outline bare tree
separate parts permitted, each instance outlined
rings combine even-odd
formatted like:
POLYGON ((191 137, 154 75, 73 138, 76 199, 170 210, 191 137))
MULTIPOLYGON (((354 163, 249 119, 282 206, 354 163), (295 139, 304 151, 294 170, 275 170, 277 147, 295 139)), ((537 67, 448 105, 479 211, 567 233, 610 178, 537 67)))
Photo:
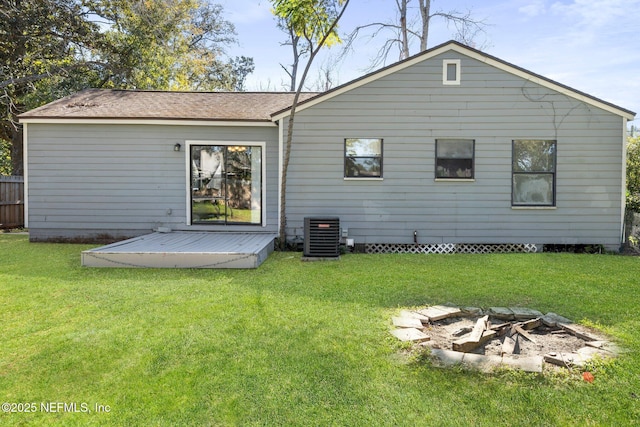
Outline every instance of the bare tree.
POLYGON ((285 46, 291 46, 292 50, 292 63, 288 65, 280 64, 281 67, 289 77, 289 81, 286 86, 290 92, 295 92, 296 88, 298 69, 301 59, 309 53, 308 44, 302 42, 301 35, 297 34, 292 25, 283 18, 278 18, 277 27, 287 34, 287 40, 280 45, 285 46))
POLYGON ((411 55, 411 45, 416 39, 419 43, 419 51, 427 50, 430 26, 433 18, 443 18, 448 25, 453 25, 455 29, 455 39, 466 44, 473 44, 476 37, 483 33, 487 24, 481 19, 474 18, 469 10, 465 14, 455 10, 446 11, 440 10, 432 11, 432 0, 395 0, 397 13, 395 19, 384 22, 374 22, 356 27, 346 38, 345 51, 350 50, 357 39, 364 35, 372 39, 377 37, 381 34, 386 34, 387 38, 372 61, 371 68, 375 68, 380 65, 386 63, 392 48, 397 47, 399 51, 399 60, 405 59, 411 55), (417 8, 411 7, 417 2, 417 8), (417 9, 418 13, 410 13, 417 9))
POLYGON ((337 77, 334 70, 335 58, 331 56, 325 61, 318 68, 315 80, 304 86, 306 90, 313 92, 325 92, 336 86, 337 77))

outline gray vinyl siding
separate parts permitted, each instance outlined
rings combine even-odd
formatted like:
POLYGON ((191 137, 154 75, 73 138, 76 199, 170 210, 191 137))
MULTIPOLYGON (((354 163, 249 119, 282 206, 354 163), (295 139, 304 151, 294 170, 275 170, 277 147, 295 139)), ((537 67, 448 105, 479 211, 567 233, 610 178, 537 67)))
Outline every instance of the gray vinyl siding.
POLYGON ((342 226, 357 243, 413 243, 413 233, 417 230, 419 243, 474 243, 603 244, 616 249, 621 241, 623 132, 623 118, 455 52, 449 52, 348 91, 297 113, 287 190, 287 232, 290 239, 303 237, 303 217, 317 215, 339 216, 342 226), (552 209, 513 209, 511 205, 511 148, 513 139, 557 139, 556 207, 552 209), (435 141, 438 137, 475 139, 475 182, 435 182, 435 141), (344 138, 383 138, 383 180, 347 180, 343 178, 344 156, 344 138), (461 59, 461 86, 442 85, 442 59, 461 59))
POLYGON ((65 239, 120 238, 142 235, 160 226, 178 230, 277 231, 277 199, 278 149, 277 128, 193 126, 90 124, 33 124, 28 124, 28 211, 31 240, 65 239), (266 164, 267 192, 263 207, 266 208, 266 226, 187 226, 187 192, 190 185, 187 181, 186 158, 189 154, 185 140, 218 141, 266 142, 266 164), (183 145, 180 153, 172 150, 176 143, 183 145))

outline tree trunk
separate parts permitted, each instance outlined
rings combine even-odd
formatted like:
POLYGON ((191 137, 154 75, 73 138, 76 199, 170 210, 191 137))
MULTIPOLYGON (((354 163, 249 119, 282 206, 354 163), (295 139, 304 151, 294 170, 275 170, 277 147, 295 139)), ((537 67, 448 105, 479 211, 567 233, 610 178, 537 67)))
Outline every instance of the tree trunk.
POLYGON ((22 126, 18 124, 18 128, 12 130, 11 141, 11 151, 12 171, 12 175, 17 176, 23 176, 24 172, 23 159, 23 135, 22 126))
POLYGON ((419 6, 421 17, 422 22, 420 42, 420 52, 425 51, 427 48, 428 37, 430 18, 430 6, 431 0, 419 0, 419 6))
POLYGON ((407 24, 407 4, 409 0, 401 0, 397 4, 399 8, 400 15, 401 39, 402 45, 400 57, 400 60, 406 59, 410 56, 409 47, 408 33, 407 24))
POLYGON ((291 67, 291 72, 289 73, 291 81, 290 82, 290 91, 293 92, 296 90, 297 76, 297 72, 300 58, 301 54, 299 51, 299 46, 300 36, 296 35, 293 28, 289 28, 291 38, 293 53, 293 63, 291 67))
POLYGON ((286 196, 288 168, 290 160, 293 132, 294 120, 300 94, 303 88, 307 74, 315 57, 324 45, 328 37, 333 31, 346 9, 350 0, 345 0, 342 8, 340 12, 315 48, 311 44, 311 40, 309 40, 310 45, 309 52, 309 59, 306 65, 297 88, 291 108, 288 122, 287 137, 284 147, 280 194, 280 218, 279 246, 281 250, 286 249, 286 227, 287 223, 286 214, 286 196))

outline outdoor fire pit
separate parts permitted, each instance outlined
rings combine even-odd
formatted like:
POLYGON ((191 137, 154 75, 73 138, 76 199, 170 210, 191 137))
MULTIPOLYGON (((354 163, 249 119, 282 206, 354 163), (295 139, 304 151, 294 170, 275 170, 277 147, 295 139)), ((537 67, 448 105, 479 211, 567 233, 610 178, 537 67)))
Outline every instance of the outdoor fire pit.
POLYGON ((502 366, 540 373, 547 367, 581 368, 594 358, 616 357, 620 349, 602 334, 554 313, 542 313, 536 310, 519 307, 492 307, 487 309, 439 305, 404 311, 392 319, 394 327, 392 334, 400 340, 410 342, 417 346, 429 346, 435 365, 445 367, 459 365, 486 371, 502 366))

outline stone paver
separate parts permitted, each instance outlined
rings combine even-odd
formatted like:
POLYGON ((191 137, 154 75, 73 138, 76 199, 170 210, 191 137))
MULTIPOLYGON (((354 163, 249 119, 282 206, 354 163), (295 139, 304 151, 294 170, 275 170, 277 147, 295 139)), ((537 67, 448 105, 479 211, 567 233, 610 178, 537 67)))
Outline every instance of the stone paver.
POLYGON ((394 326, 402 328, 414 328, 419 329, 423 327, 421 320, 411 317, 393 317, 392 320, 394 326))
POLYGON ((603 338, 597 335, 587 328, 581 325, 575 324, 567 324, 559 323, 558 326, 572 334, 577 337, 582 339, 586 341, 598 341, 603 338))
POLYGON ((505 307, 490 307, 487 312, 490 316, 498 319, 505 320, 514 320, 515 318, 514 314, 509 308, 505 307))
POLYGON ((418 311, 418 313, 428 317, 432 321, 436 321, 451 317, 455 317, 461 315, 462 312, 459 308, 439 305, 435 305, 418 311))
POLYGON ((484 372, 489 372, 499 366, 502 362, 502 357, 497 355, 483 355, 471 353, 464 353, 464 356, 462 360, 463 364, 471 368, 484 372))
POLYGON ((415 311, 405 310, 401 310, 400 315, 400 317, 412 317, 421 320, 425 321, 429 321, 429 318, 415 311))
POLYGON ((430 337, 421 331, 415 328, 400 328, 402 329, 397 329, 390 331, 394 336, 402 341, 422 342, 430 340, 430 337))
POLYGON ((572 321, 564 317, 552 312, 549 312, 542 317, 542 320, 545 325, 549 327, 557 327, 559 323, 566 324, 570 324, 573 322, 572 321))
POLYGON ((584 355, 577 353, 566 353, 562 352, 558 353, 554 352, 545 355, 544 358, 545 361, 559 366, 570 367, 583 367, 592 357, 584 355))
POLYGON ((461 364, 465 353, 463 353, 451 350, 441 349, 431 349, 431 355, 436 358, 439 362, 441 366, 449 367, 454 365, 461 364))
POLYGON ((516 356, 511 355, 509 356, 505 355, 502 359, 502 364, 506 366, 510 367, 514 369, 519 369, 528 372, 541 373, 543 369, 544 360, 542 356, 526 356, 528 357, 516 356))
POLYGON ((543 316, 543 313, 539 312, 539 311, 523 307, 508 307, 514 315, 516 320, 528 320, 537 318, 543 316))

